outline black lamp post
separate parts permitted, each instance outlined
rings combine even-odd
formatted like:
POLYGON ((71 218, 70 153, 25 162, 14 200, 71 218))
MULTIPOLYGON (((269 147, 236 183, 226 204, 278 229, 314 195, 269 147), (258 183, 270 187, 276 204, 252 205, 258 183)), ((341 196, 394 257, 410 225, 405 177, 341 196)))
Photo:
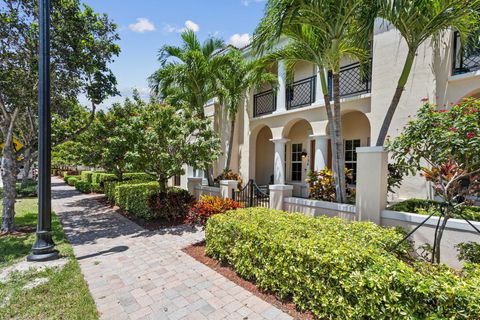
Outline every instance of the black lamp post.
POLYGON ((39 205, 38 220, 36 236, 36 240, 32 248, 32 252, 27 258, 28 261, 44 261, 58 258, 58 252, 52 239, 51 232, 51 125, 50 98, 50 0, 39 0, 39 70, 38 117, 39 127, 38 138, 39 150, 38 163, 38 193, 39 205))

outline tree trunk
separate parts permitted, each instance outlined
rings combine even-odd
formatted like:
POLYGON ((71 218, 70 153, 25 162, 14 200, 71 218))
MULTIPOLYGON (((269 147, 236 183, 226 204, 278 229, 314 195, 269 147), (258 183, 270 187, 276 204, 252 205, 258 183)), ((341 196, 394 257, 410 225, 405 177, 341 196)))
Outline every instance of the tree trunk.
POLYGON ((167 179, 162 176, 158 178, 159 188, 161 194, 165 194, 167 191, 167 187, 168 179, 167 179))
POLYGON ((340 77, 339 73, 333 73, 333 87, 334 109, 334 118, 335 124, 334 131, 335 141, 336 147, 334 153, 337 164, 337 178, 334 179, 338 181, 337 186, 338 190, 337 195, 337 202, 342 203, 346 203, 347 200, 346 191, 345 164, 345 157, 343 140, 342 133, 342 129, 340 97, 340 85, 339 83, 340 77))
POLYGON ((235 125, 235 120, 231 120, 231 126, 230 133, 228 150, 227 155, 226 163, 225 167, 225 171, 229 170, 230 168, 232 154, 233 146, 234 135, 235 125))
POLYGON ((21 188, 24 189, 28 187, 29 175, 31 167, 32 161, 32 156, 31 149, 27 148, 24 153, 24 161, 23 165, 24 165, 22 172, 21 184, 21 188))
POLYGON ((16 194, 16 183, 18 171, 17 166, 16 154, 13 145, 6 144, 3 149, 2 172, 2 177, 4 193, 3 197, 2 223, 1 232, 10 232, 14 231, 15 227, 14 222, 15 208, 16 194))
POLYGON ((435 249, 435 255, 433 261, 438 264, 440 263, 441 251, 441 243, 443 236, 444 231, 446 227, 448 221, 450 217, 449 213, 446 213, 444 217, 443 221, 440 227, 436 236, 435 249))
POLYGON ((383 146, 389 130, 393 117, 398 106, 405 87, 407 81, 412 68, 415 56, 415 52, 412 50, 410 50, 407 56, 401 76, 398 82, 396 90, 386 114, 377 140, 376 146, 383 146))

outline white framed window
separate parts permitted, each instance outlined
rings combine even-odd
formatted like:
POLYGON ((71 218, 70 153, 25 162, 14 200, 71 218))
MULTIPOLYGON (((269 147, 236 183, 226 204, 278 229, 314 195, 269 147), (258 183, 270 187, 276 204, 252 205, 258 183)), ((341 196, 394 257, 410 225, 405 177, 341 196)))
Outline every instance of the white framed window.
POLYGON ((300 142, 300 144, 292 144, 291 159, 291 180, 294 181, 302 181, 302 154, 303 146, 300 142))
POLYGON ((351 169, 353 170, 353 174, 351 179, 347 179, 347 183, 352 184, 356 184, 357 170, 357 155, 356 148, 361 146, 361 139, 354 139, 352 140, 345 140, 345 166, 347 169, 351 169))

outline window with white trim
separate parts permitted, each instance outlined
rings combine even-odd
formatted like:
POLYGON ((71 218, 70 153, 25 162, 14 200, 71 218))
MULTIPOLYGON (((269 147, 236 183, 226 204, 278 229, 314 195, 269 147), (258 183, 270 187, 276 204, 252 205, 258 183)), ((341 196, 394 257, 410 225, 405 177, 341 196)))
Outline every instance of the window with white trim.
POLYGON ((301 143, 299 144, 292 144, 291 161, 291 180, 294 181, 302 181, 302 153, 303 147, 301 143))
POLYGON ((345 140, 345 167, 348 169, 352 169, 353 171, 353 175, 351 179, 347 179, 347 183, 351 184, 355 184, 356 183, 357 171, 357 155, 356 148, 361 146, 361 139, 355 139, 353 140, 345 140))

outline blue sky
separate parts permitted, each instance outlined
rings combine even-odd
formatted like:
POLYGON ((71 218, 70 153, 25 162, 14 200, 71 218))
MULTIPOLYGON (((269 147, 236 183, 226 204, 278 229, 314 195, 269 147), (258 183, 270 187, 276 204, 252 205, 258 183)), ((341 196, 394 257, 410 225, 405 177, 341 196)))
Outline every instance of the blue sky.
POLYGON ((131 94, 132 88, 138 88, 146 97, 148 90, 147 77, 158 68, 157 57, 158 50, 165 44, 180 44, 180 31, 185 28, 189 28, 197 32, 201 41, 212 35, 223 38, 226 42, 241 45, 245 44, 248 40, 262 16, 265 4, 265 0, 153 0, 83 0, 83 2, 92 7, 96 12, 105 13, 117 24, 121 39, 119 43, 122 52, 111 67, 118 80, 118 88, 123 96, 111 99, 105 103, 103 107, 107 107, 114 101, 118 101, 131 94))

